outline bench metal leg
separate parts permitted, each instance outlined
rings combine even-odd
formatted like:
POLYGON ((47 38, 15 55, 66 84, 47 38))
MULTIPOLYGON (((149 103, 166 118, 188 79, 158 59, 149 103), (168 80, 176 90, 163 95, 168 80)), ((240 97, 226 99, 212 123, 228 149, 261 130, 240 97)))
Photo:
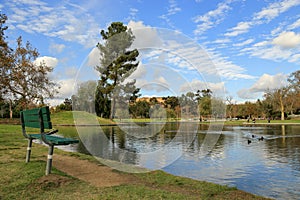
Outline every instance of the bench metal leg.
POLYGON ((26 162, 27 164, 30 160, 31 151, 32 143, 32 139, 28 139, 28 143, 26 157, 26 162))
POLYGON ((51 173, 52 163, 52 158, 54 149, 54 145, 49 145, 49 148, 47 160, 46 173, 46 175, 49 175, 51 173))

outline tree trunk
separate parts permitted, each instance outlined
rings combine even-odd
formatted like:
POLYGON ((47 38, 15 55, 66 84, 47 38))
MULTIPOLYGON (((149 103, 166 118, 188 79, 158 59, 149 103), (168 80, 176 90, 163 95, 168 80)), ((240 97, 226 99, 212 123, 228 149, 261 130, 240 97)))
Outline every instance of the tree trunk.
POLYGON ((280 104, 281 116, 281 120, 282 120, 286 119, 284 117, 284 108, 282 96, 280 94, 280 104))
POLYGON ((111 122, 115 116, 115 105, 116 107, 115 95, 112 99, 112 103, 110 117, 111 122))
POLYGON ((13 116, 12 105, 12 99, 11 101, 10 99, 9 104, 10 118, 11 120, 13 116))

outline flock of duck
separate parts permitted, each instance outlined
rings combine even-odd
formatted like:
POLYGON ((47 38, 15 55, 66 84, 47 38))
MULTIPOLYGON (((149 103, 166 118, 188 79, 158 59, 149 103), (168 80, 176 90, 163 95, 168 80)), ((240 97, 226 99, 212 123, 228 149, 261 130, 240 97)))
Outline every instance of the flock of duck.
MULTIPOLYGON (((260 137, 258 137, 258 142, 259 141, 263 141, 264 139, 264 137, 262 136, 260 137)), ((248 139, 247 143, 249 144, 253 141, 252 140, 248 139)), ((255 135, 252 135, 253 140, 255 138, 257 138, 255 135)))

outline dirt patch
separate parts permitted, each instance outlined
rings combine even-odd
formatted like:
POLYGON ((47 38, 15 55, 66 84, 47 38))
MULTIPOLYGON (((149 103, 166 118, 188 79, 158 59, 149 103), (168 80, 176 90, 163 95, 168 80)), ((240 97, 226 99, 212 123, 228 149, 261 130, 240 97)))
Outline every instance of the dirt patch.
POLYGON ((95 186, 100 187, 106 187, 115 186, 128 183, 134 183, 133 177, 129 175, 124 174, 120 174, 114 171, 110 168, 106 166, 99 165, 95 163, 90 162, 86 160, 81 160, 70 156, 54 155, 53 164, 54 167, 59 170, 79 179, 90 183, 95 186))
POLYGON ((51 174, 47 176, 44 176, 39 179, 38 180, 36 184, 40 187, 44 189, 48 187, 57 187, 57 188, 61 186, 69 184, 71 182, 71 178, 61 176, 53 174, 51 174))

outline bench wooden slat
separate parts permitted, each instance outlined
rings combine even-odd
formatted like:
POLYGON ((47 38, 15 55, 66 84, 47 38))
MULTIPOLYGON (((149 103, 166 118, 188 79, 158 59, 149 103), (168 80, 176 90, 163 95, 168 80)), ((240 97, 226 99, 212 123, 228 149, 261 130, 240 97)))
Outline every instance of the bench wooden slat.
POLYGON ((41 108, 36 108, 34 109, 21 111, 21 113, 23 116, 24 123, 25 127, 40 128, 40 122, 39 115, 39 111, 41 111, 43 120, 43 124, 45 129, 52 129, 52 124, 50 120, 50 112, 49 107, 43 107, 41 108))
MULTIPOLYGON (((40 122, 36 121, 25 121, 25 126, 28 127, 36 128, 40 128, 40 122)), ((44 128, 47 129, 52 129, 52 123, 50 122, 44 122, 43 125, 44 123, 44 128)))
POLYGON ((44 115, 48 115, 49 117, 47 120, 49 121, 50 119, 50 111, 48 106, 40 108, 29 109, 31 110, 25 110, 21 112, 24 112, 28 115, 38 115, 39 110, 41 110, 42 114, 44 115))
MULTIPOLYGON (((25 111, 20 111, 23 112, 24 116, 24 120, 27 121, 39 121, 39 116, 38 114, 32 115, 34 114, 29 114, 25 111)), ((50 116, 46 114, 42 114, 43 120, 44 121, 50 121, 49 117, 50 116)))

